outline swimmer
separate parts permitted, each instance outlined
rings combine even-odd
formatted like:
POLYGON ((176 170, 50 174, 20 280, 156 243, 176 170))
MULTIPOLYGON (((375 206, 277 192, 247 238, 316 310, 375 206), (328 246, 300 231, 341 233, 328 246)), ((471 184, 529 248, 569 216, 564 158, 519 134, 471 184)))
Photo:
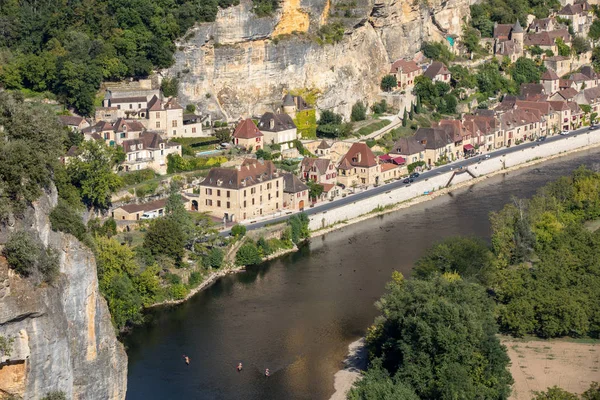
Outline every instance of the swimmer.
POLYGON ((237 371, 240 372, 241 372, 243 367, 241 362, 240 362, 237 367, 237 371))
POLYGON ((268 368, 265 370, 265 376, 268 377, 270 376, 270 372, 268 368))
POLYGON ((188 365, 190 364, 190 358, 188 356, 184 355, 183 356, 184 360, 187 366, 188 365))

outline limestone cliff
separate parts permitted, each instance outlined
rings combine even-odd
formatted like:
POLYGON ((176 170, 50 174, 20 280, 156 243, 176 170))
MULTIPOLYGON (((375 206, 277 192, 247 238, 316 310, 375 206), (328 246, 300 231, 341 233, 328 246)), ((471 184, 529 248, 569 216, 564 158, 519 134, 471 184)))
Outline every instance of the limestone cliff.
POLYGON ((5 259, 0 256, 0 335, 14 339, 10 356, 0 358, 0 399, 6 394, 15 394, 25 399, 39 399, 52 391, 64 391, 69 399, 124 399, 126 390, 127 358, 122 345, 117 341, 106 302, 99 292, 94 256, 92 252, 71 235, 53 232, 49 227, 48 213, 56 203, 56 194, 42 197, 26 214, 25 218, 0 231, 0 243, 5 243, 8 233, 17 226, 36 232, 44 243, 59 251, 60 263, 60 276, 55 284, 37 286, 29 279, 22 278, 9 269, 5 259))
POLYGON ((184 101, 198 104, 202 111, 233 118, 261 113, 279 105, 284 91, 304 88, 318 89, 321 93, 318 102, 319 108, 334 109, 347 115, 353 103, 361 99, 372 100, 379 91, 379 83, 382 76, 387 73, 391 62, 401 57, 414 55, 425 40, 442 40, 446 34, 457 36, 474 0, 283 0, 277 13, 274 17, 258 18, 251 12, 252 4, 250 0, 242 0, 240 5, 219 11, 216 22, 197 25, 179 46, 175 65, 164 74, 171 75, 179 74, 181 82, 180 95, 184 101), (322 25, 334 21, 342 22, 346 28, 345 38, 336 45, 319 45, 315 39, 315 34, 322 25))

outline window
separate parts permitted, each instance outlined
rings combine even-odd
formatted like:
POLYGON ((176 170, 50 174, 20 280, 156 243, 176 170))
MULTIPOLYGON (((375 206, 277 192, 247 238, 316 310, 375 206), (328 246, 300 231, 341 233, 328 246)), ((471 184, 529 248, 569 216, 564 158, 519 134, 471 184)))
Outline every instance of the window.
POLYGON ((141 107, 141 105, 139 102, 138 104, 138 109, 142 108, 141 107))
POLYGON ((212 189, 206 189, 206 194, 208 195, 212 195, 212 189))
POLYGON ((156 112, 156 118, 160 118, 160 112, 156 112))
POLYGON ((121 108, 121 106, 119 105, 117 105, 117 109, 120 110, 121 108))
POLYGON ((243 206, 245 209, 246 205, 246 200, 244 200, 243 202, 243 206))
POLYGON ((279 193, 278 190, 276 193, 276 197, 279 197, 279 193))
POLYGON ((230 198, 230 191, 226 191, 226 197, 229 198, 230 198))
POLYGON ((259 198, 260 203, 262 204, 263 201, 262 194, 259 198))
POLYGON ((230 206, 230 204, 229 200, 226 204, 226 206, 229 210, 230 206))
POLYGON ((244 190, 243 194, 244 192, 244 197, 248 196, 247 195, 246 190, 244 190))
POLYGON ((276 186, 278 189, 279 185, 279 181, 276 181, 276 186))
POLYGON ((161 150, 161 156, 164 156, 164 150, 161 150))
POLYGON ((126 134, 125 132, 121 132, 120 134, 120 138, 122 139, 126 138, 126 134))
POLYGON ((172 122, 172 127, 177 127, 177 122, 178 121, 174 120, 172 122))
POLYGON ((160 128, 160 121, 157 121, 156 124, 156 128, 160 128))
POLYGON ((276 207, 274 208, 278 209, 279 207, 278 203, 276 203, 276 207))
POLYGON ((255 200, 256 199, 252 198, 252 205, 255 205, 255 200))
POLYGON ((221 207, 221 201, 219 200, 217 200, 217 207, 221 207))
POLYGON ((131 104, 129 104, 129 109, 132 109, 133 107, 133 105, 131 104))
POLYGON ((221 191, 219 190, 217 190, 217 196, 220 196, 221 195, 221 191))
POLYGON ((192 133, 196 133, 196 129, 194 126, 192 129, 192 133))
POLYGON ((271 195, 269 192, 268 196, 268 200, 271 200, 271 195))
POLYGON ((207 199, 206 201, 206 205, 208 206, 212 206, 212 201, 211 199, 207 199))

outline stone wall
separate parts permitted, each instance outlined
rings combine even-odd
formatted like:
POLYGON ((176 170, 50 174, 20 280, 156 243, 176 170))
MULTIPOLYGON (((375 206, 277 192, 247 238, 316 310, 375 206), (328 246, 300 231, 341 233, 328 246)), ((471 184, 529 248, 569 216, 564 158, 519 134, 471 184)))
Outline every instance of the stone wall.
POLYGON ((60 260, 60 276, 55 283, 38 285, 30 278, 24 279, 9 269, 5 259, 0 256, 0 335, 14 339, 11 349, 11 355, 0 358, 0 399, 3 393, 16 394, 26 400, 40 399, 52 391, 63 391, 69 399, 125 399, 127 379, 127 357, 122 345, 117 341, 106 302, 99 292, 95 260, 92 252, 71 235, 54 232, 50 229, 48 215, 57 200, 55 191, 51 196, 43 196, 26 214, 22 220, 14 221, 14 226, 0 230, 0 243, 4 243, 11 230, 21 228, 36 232, 44 243, 58 251, 60 260))

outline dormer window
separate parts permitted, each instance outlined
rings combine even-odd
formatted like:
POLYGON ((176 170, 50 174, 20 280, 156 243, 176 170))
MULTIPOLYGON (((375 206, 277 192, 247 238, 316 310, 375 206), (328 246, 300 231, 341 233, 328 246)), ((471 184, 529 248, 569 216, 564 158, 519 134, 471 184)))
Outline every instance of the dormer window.
POLYGON ((271 119, 270 122, 270 129, 274 129, 275 123, 274 119, 271 119))

